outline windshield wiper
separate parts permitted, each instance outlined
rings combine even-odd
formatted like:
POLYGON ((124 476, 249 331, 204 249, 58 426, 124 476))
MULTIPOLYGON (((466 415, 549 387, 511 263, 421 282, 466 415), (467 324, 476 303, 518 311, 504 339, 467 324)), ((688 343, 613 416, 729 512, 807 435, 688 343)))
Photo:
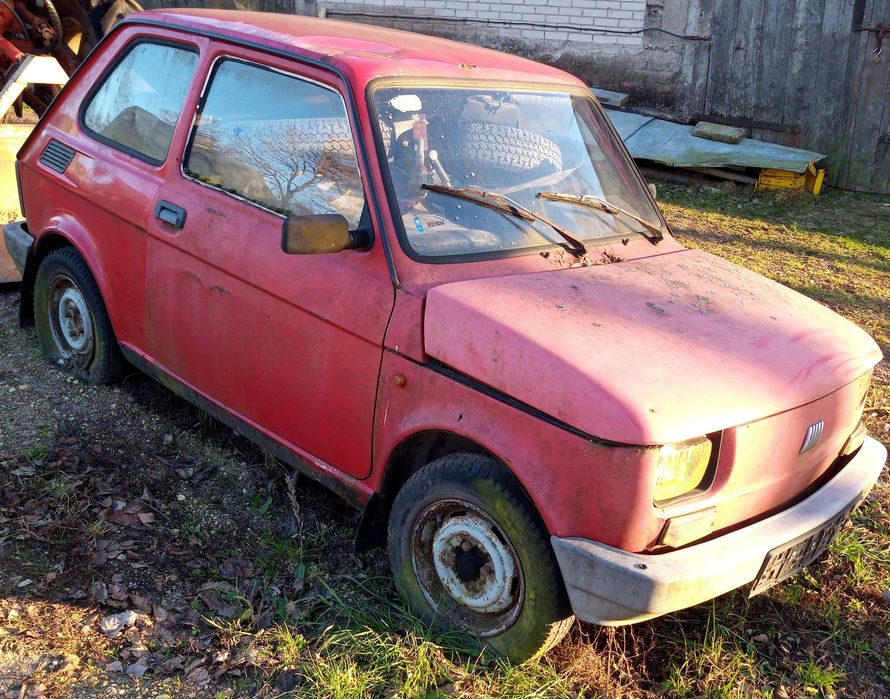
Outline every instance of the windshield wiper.
POLYGON ((504 195, 471 187, 464 187, 460 188, 433 184, 423 183, 420 188, 427 190, 467 200, 500 212, 509 214, 530 222, 539 221, 547 225, 560 235, 569 245, 569 251, 579 258, 588 251, 583 242, 558 224, 539 214, 533 212, 504 195))
POLYGON ((572 195, 555 192, 538 192, 535 197, 543 199, 576 204, 590 208, 604 211, 613 215, 619 214, 637 222, 649 232, 638 231, 650 242, 656 244, 664 238, 660 227, 640 217, 597 196, 591 195, 572 195))

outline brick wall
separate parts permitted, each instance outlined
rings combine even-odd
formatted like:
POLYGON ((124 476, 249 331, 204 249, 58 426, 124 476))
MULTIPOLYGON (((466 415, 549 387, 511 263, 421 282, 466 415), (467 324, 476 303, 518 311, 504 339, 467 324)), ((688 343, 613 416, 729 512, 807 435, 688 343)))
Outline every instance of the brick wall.
POLYGON ((709 35, 717 0, 525 0, 365 0, 139 0, 146 8, 182 6, 251 9, 309 15, 326 13, 330 18, 387 26, 469 42, 546 62, 572 72, 589 84, 631 94, 639 104, 691 114, 701 110, 703 79, 707 74, 709 43, 686 41, 682 35, 709 35))
POLYGON ((318 0, 317 6, 333 17, 350 15, 362 21, 376 20, 362 15, 380 15, 379 22, 417 31, 437 30, 460 36, 472 36, 481 32, 543 43, 559 42, 577 45, 603 45, 641 47, 647 0, 527 0, 523 2, 504 0, 489 0, 485 3, 462 0, 347 0, 318 0))

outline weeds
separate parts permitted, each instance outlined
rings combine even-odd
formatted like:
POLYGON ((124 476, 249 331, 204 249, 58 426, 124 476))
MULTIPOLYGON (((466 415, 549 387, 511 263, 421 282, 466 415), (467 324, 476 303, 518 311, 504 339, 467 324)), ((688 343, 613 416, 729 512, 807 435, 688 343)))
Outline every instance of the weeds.
POLYGON ((802 684, 805 692, 809 690, 815 690, 823 695, 834 694, 838 683, 845 677, 846 673, 838 669, 828 666, 824 667, 811 660, 807 660, 797 666, 796 673, 802 684))

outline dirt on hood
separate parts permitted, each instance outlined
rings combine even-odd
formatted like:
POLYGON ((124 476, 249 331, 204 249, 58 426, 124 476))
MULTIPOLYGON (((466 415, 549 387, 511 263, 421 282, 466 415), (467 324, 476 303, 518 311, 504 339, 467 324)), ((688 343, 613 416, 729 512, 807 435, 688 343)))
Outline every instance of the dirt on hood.
POLYGON ((775 282, 704 252, 686 251, 610 264, 452 283, 433 288, 427 296, 424 329, 425 351, 439 362, 596 437, 632 444, 657 444, 687 439, 759 419, 814 401, 859 378, 882 358, 877 344, 861 329, 827 308, 775 282))

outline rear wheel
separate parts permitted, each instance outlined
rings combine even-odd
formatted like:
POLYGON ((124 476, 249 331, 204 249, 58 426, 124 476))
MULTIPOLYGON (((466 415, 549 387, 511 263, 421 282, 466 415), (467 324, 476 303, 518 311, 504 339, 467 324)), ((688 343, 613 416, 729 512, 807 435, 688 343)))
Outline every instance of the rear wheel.
POLYGON ((62 248, 51 252, 41 262, 36 275, 34 292, 35 322, 41 346, 47 359, 68 369, 80 378, 96 383, 108 383, 119 378, 125 366, 103 301, 97 285, 83 258, 72 248, 62 248))
POLYGON ((399 492, 391 513, 388 532, 389 554, 396 585, 415 611, 429 621, 472 634, 495 653, 520 663, 545 653, 563 637, 573 621, 548 536, 528 498, 509 473, 493 459, 479 455, 461 454, 438 458, 415 474, 399 492))

